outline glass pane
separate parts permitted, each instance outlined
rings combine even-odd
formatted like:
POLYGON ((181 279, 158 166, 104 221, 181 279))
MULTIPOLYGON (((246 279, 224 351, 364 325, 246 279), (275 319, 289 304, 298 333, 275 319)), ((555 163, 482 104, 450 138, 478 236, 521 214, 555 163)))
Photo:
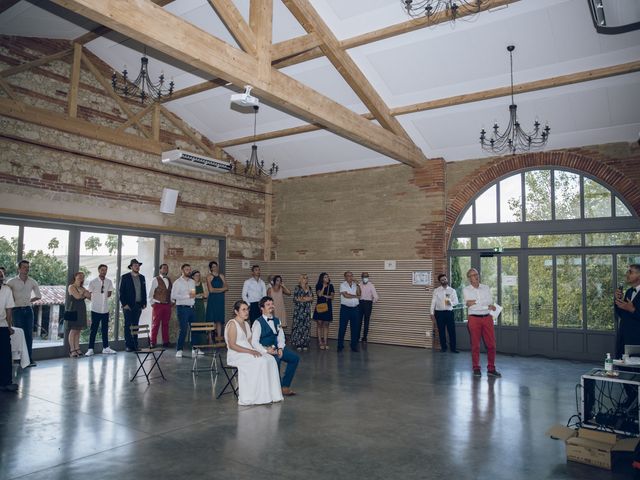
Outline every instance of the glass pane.
POLYGON ((497 257, 480 257, 480 279, 481 283, 490 286, 491 291, 494 302, 498 302, 498 282, 497 280, 498 276, 497 268, 498 266, 497 257))
POLYGON ((632 216, 631 212, 629 210, 624 204, 618 197, 615 197, 615 215, 618 217, 623 217, 632 216))
MULTIPOLYGON (((462 290, 466 284, 466 273, 471 267, 471 257, 467 256, 453 256, 451 259, 451 264, 450 281, 451 285, 456 291, 459 299, 462 303, 462 290)), ((461 302, 456 309, 454 307, 454 317, 456 322, 462 322, 466 321, 466 308, 461 302)))
MULTIPOLYGON (((147 291, 143 295, 147 295, 154 275, 156 271, 155 258, 156 240, 152 237, 132 236, 122 235, 122 248, 120 269, 121 275, 125 274, 129 272, 128 266, 132 259, 137 259, 142 265, 139 272, 145 277, 147 291)), ((148 307, 143 310, 139 321, 140 325, 151 325, 151 308, 147 301, 148 307)), ((119 316, 120 320, 118 330, 118 338, 124 338, 124 317, 121 306, 119 306, 119 316)))
POLYGON ((522 192, 521 175, 517 174, 505 179, 500 182, 500 222, 517 222, 522 221, 522 192))
POLYGON ((530 326, 537 327, 553 327, 553 264, 551 256, 528 256, 528 263, 529 293, 529 310, 528 314, 530 326))
POLYGON ((493 185, 475 200, 476 214, 476 224, 483 223, 497 223, 496 185, 493 185))
POLYGON ((514 256, 501 256, 501 304, 504 310, 499 318, 502 325, 509 326, 514 326, 518 325, 519 314, 518 277, 518 257, 514 256))
POLYGON ((69 232, 65 230, 24 227, 24 258, 30 262, 30 270, 29 275, 38 282, 42 298, 34 303, 34 311, 35 319, 34 323, 33 348, 40 348, 63 344, 64 333, 62 316, 60 314, 60 306, 65 304, 66 290, 68 283, 68 250, 69 232))
POLYGON ((627 246, 640 245, 640 232, 616 232, 612 233, 589 233, 585 234, 585 240, 586 246, 627 246))
POLYGON ((596 182, 588 178, 584 178, 584 200, 585 218, 609 217, 612 215, 611 210, 611 193, 608 189, 596 182))
POLYGON ((533 171, 525 172, 525 189, 526 211, 526 221, 532 221, 551 220, 551 176, 549 170, 537 170, 533 171))
POLYGON ((0 224, 0 266, 4 267, 6 271, 6 277, 5 281, 13 277, 17 274, 17 263, 18 255, 17 248, 18 246, 19 226, 0 224))
MULTIPOLYGON (((118 236, 114 234, 99 233, 91 232, 81 232, 80 237, 80 270, 85 273, 85 286, 88 287, 91 281, 98 277, 98 266, 102 264, 107 266, 106 278, 111 280, 114 290, 110 297, 106 298, 109 312, 109 340, 115 340, 115 316, 117 305, 117 297, 116 293, 117 287, 117 266, 118 236)), ((81 343, 87 343, 89 340, 90 328, 86 328, 81 334, 81 343)), ((91 313, 92 303, 87 301, 88 314, 88 318, 91 318, 91 313)), ((97 342, 101 342, 101 331, 98 331, 97 342)), ((97 297, 91 300, 98 302, 99 298, 97 297)), ((101 310, 100 306, 96 305, 97 311, 101 310)))
POLYGON ((556 235, 530 235, 528 238, 528 246, 531 248, 558 247, 570 247, 581 246, 581 234, 558 234, 556 235))
POLYGON ((520 248, 521 241, 520 240, 520 236, 496 236, 494 237, 478 237, 478 248, 485 249, 492 249, 496 247, 509 248, 520 248))
POLYGON ((580 175, 564 171, 556 170, 554 173, 555 199, 555 211, 556 219, 580 219, 580 175))
POLYGON ((613 259, 611 255, 588 255, 586 259, 587 289, 586 293, 587 309, 587 328, 593 330, 614 330, 614 311, 612 303, 614 292, 614 287, 612 284, 612 277, 613 259))
POLYGON ((472 224, 472 207, 470 206, 466 211, 463 216, 460 222, 460 225, 463 225, 472 224))
POLYGON ((557 328, 582 328, 582 261, 581 256, 574 256, 566 255, 556 257, 556 274, 557 296, 557 328))
POLYGON ((471 247, 471 239, 468 237, 457 237, 452 240, 451 250, 452 249, 470 249, 471 247))

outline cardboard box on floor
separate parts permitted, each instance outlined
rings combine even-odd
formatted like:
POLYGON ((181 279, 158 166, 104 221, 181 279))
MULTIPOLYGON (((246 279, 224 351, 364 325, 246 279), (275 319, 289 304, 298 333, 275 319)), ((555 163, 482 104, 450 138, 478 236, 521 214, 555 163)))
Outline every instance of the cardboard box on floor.
POLYGON ((633 452, 640 441, 640 438, 627 438, 619 439, 616 434, 583 428, 575 429, 559 425, 555 425, 546 432, 551 438, 565 441, 566 448, 567 460, 583 463, 605 469, 612 470, 613 456, 615 452, 633 452))

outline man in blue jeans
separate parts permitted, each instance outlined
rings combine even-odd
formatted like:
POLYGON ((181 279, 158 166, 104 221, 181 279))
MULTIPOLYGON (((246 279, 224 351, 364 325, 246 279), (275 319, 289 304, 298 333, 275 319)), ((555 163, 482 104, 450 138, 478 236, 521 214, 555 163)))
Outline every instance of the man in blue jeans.
POLYGON ((23 330, 30 360, 31 360, 30 367, 37 366, 33 360, 32 349, 34 322, 34 315, 32 307, 32 303, 41 298, 38 284, 33 278, 29 277, 30 265, 29 261, 23 260, 18 263, 18 275, 7 282, 7 284, 11 289, 13 294, 15 306, 12 311, 13 325, 23 330))
POLYGON ((282 392, 284 396, 292 396, 297 394, 290 388, 299 362, 299 356, 294 352, 285 347, 285 336, 279 319, 273 316, 274 310, 273 298, 265 296, 259 301, 259 305, 262 315, 254 320, 252 328, 252 345, 254 349, 262 354, 270 354, 274 356, 278 364, 278 369, 283 360, 287 365, 284 376, 281 380, 282 392))
POLYGON ((189 264, 183 264, 181 268, 182 274, 174 283, 172 287, 170 297, 172 302, 176 303, 176 311, 179 323, 179 334, 176 347, 176 358, 182 358, 185 338, 191 323, 195 322, 195 308, 194 310, 196 291, 195 281, 190 277, 192 269, 189 264))
POLYGON ((121 276, 119 290, 120 302, 122 306, 125 321, 124 326, 124 332, 126 351, 131 352, 138 350, 138 340, 137 335, 131 335, 130 326, 139 326, 139 321, 142 311, 147 305, 147 294, 145 278, 140 272, 141 263, 136 259, 132 259, 127 268, 132 271, 121 276))
POLYGON ((361 293, 359 284, 353 280, 353 275, 351 271, 344 272, 345 281, 341 283, 340 288, 340 303, 341 301, 338 339, 337 352, 341 352, 344 348, 344 339, 346 332, 348 323, 351 329, 351 340, 350 345, 353 352, 359 352, 358 343, 361 329, 360 318, 359 300, 361 293))

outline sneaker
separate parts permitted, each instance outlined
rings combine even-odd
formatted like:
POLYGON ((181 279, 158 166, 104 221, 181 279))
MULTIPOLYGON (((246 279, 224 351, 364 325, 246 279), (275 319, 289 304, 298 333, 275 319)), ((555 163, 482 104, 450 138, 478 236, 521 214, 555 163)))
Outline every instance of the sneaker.
POLYGON ((86 353, 85 352, 85 356, 90 357, 88 356, 93 356, 94 354, 94 349, 88 349, 86 353))
POLYGON ((18 390, 18 385, 13 383, 12 383, 11 384, 0 386, 0 391, 14 392, 18 390))
POLYGON ((481 377, 482 376, 481 371, 480 369, 474 369, 473 372, 473 376, 477 377, 481 377))
POLYGON ((27 366, 30 367, 36 367, 37 365, 37 363, 33 361, 27 366))
POLYGON ((196 356, 200 356, 204 355, 204 352, 202 350, 198 349, 192 349, 192 357, 196 356))
POLYGON ((176 353, 176 358, 181 358, 183 357, 183 353, 182 350, 178 350, 176 353))
POLYGON ((488 370, 487 374, 491 377, 495 377, 499 378, 502 377, 501 373, 494 369, 492 370, 488 370))
POLYGON ((116 354, 117 352, 109 347, 108 345, 107 347, 103 348, 102 353, 105 354, 116 354))

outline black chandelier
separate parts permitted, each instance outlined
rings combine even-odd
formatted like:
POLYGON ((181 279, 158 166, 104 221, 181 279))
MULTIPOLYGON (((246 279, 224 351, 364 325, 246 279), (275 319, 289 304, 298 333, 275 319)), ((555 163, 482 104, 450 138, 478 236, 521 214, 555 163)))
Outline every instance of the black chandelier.
POLYGON ((257 115, 259 110, 259 105, 253 105, 254 113, 254 130, 253 134, 254 138, 254 142, 251 148, 251 154, 249 160, 246 161, 244 171, 244 175, 255 179, 262 177, 272 176, 271 177, 276 175, 278 171, 278 165, 274 162, 268 170, 264 167, 264 160, 260 161, 258 159, 258 148, 255 142, 256 138, 257 115))
POLYGON ((141 59, 141 68, 136 79, 131 81, 128 76, 128 72, 125 66, 121 76, 121 83, 118 82, 118 74, 114 71, 111 78, 114 91, 126 97, 139 98, 143 105, 148 97, 155 101, 159 101, 164 97, 171 96, 174 89, 174 82, 170 81, 167 89, 165 86, 165 78, 163 73, 159 76, 158 81, 155 83, 150 79, 148 69, 148 60, 145 49, 144 53, 141 59))
POLYGON ((408 15, 414 18, 421 17, 426 17, 430 18, 442 12, 453 20, 455 20, 461 12, 461 9, 467 10, 471 13, 476 13, 480 11, 481 6, 490 0, 414 0, 401 0, 404 9, 408 15))
POLYGON ((504 132, 500 134, 498 124, 494 123, 491 134, 487 138, 487 133, 483 127, 480 133, 480 144, 483 149, 492 153, 499 154, 507 152, 514 154, 518 152, 522 152, 544 147, 548 140, 550 132, 550 128, 546 123, 544 128, 540 128, 541 124, 537 119, 534 123, 534 129, 530 132, 526 132, 522 129, 517 117, 517 106, 514 102, 513 71, 513 52, 516 46, 510 45, 507 47, 510 57, 511 89, 511 103, 509 107, 509 124, 504 132))

